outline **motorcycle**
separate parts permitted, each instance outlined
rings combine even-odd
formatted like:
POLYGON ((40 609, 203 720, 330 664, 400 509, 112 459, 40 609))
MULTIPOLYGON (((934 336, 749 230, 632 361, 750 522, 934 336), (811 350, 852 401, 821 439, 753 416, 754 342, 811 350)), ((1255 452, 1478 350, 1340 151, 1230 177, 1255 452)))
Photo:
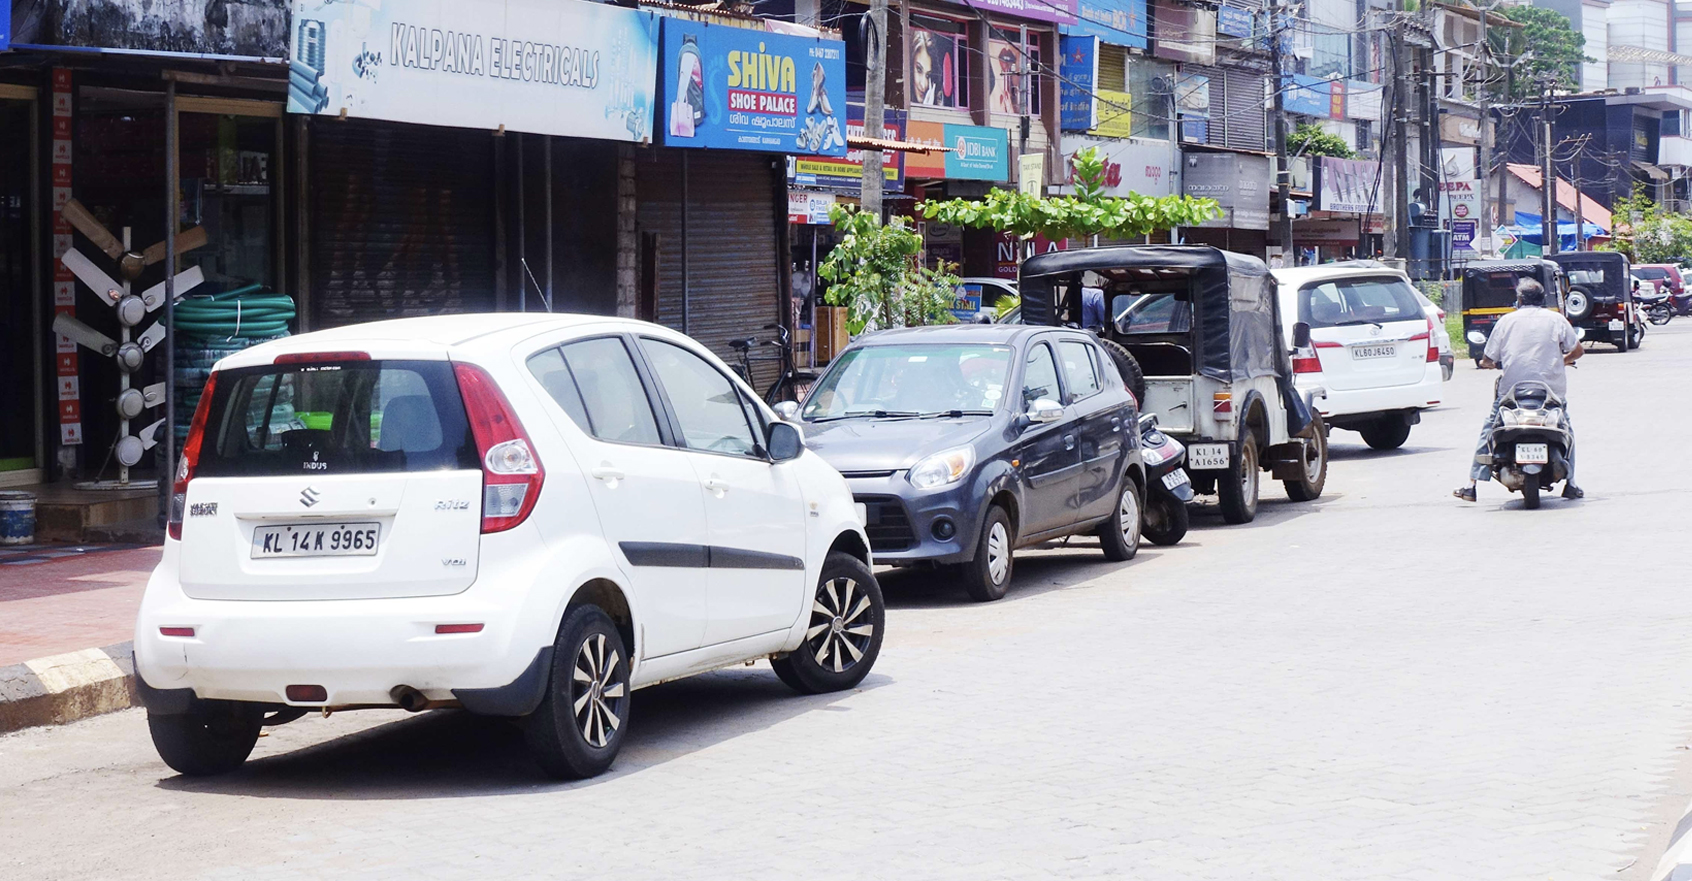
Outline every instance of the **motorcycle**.
POLYGON ((1667 325, 1675 314, 1670 295, 1659 288, 1649 292, 1641 290, 1635 293, 1635 301, 1638 308, 1652 325, 1658 326, 1667 325))
POLYGON ((1497 421, 1492 433, 1492 452, 1489 464, 1494 479, 1507 490, 1522 493, 1525 507, 1533 510, 1539 508, 1541 494, 1567 478, 1570 436, 1563 426, 1563 402, 1543 382, 1527 381, 1518 384, 1501 399, 1497 421))
POLYGON ((1139 419, 1142 455, 1148 487, 1142 515, 1142 535, 1157 545, 1166 546, 1177 544, 1189 530, 1189 514, 1187 505, 1194 497, 1190 478, 1183 466, 1186 456, 1185 445, 1157 429, 1158 418, 1156 413, 1143 413, 1139 419))

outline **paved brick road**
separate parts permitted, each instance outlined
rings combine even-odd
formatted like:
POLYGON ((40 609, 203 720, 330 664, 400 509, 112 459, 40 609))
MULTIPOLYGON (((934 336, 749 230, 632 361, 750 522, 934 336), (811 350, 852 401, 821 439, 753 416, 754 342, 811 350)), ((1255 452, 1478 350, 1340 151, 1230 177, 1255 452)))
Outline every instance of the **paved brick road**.
POLYGON ((139 711, 0 739, 0 878, 736 878, 1549 879, 1644 878, 1685 799, 1691 657, 1682 524, 1692 483, 1684 452, 1692 423, 1670 379, 1692 375, 1692 326, 1674 322, 1634 354, 1593 353, 1572 382, 1589 500, 1527 512, 1492 486, 1469 508, 1446 495, 1460 477, 1492 376, 1462 366, 1447 395, 1462 406, 1430 414, 1401 454, 1375 454, 1338 431, 1328 495, 1316 505, 1268 504, 1254 526, 1228 528, 1207 514, 1188 543, 1115 567, 1087 548, 1043 552, 1023 562, 1010 598, 981 607, 913 578, 888 578, 893 605, 883 662, 857 693, 796 699, 762 666, 660 687, 637 696, 630 745, 611 775, 579 786, 540 783, 508 727, 459 715, 345 714, 276 728, 241 774, 208 782, 176 779, 152 755, 139 711))

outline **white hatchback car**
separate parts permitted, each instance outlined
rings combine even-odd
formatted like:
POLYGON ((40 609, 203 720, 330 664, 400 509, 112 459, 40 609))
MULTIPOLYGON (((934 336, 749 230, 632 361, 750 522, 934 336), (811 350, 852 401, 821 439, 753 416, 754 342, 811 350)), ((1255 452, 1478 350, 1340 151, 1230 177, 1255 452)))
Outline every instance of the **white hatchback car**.
POLYGON ((1313 403, 1329 426, 1358 431, 1369 446, 1383 451, 1404 445, 1412 426, 1420 421, 1420 411, 1440 403, 1444 377, 1433 319, 1425 312, 1407 275, 1371 260, 1274 270, 1286 346, 1294 350, 1292 364, 1298 389, 1313 392, 1313 403), (1309 327, 1309 345, 1299 349, 1293 343, 1298 324, 1309 327))
POLYGON ((626 735, 632 689, 768 656, 781 680, 804 693, 850 688, 862 680, 879 654, 885 612, 860 517, 844 480, 702 346, 657 324, 592 316, 498 314, 409 319, 341 328, 267 343, 222 359, 206 384, 178 467, 164 556, 146 587, 134 641, 136 669, 154 743, 167 764, 186 775, 227 772, 247 759, 261 728, 320 709, 461 707, 473 713, 519 718, 538 762, 554 777, 585 777, 607 769, 626 735))

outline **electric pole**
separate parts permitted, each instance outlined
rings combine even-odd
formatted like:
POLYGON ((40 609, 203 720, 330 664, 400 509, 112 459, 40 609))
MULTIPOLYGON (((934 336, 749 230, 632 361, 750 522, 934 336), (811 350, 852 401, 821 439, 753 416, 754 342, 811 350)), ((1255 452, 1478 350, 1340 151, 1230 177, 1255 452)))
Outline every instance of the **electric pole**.
POLYGON ((1393 88, 1393 96, 1390 120, 1393 140, 1394 188, 1392 193, 1394 221, 1392 225, 1391 256, 1408 262, 1410 252, 1409 181, 1407 126, 1408 107, 1404 55, 1404 35, 1405 19, 1397 17, 1389 36, 1390 42, 1393 88))
POLYGON ((1272 3, 1268 8, 1268 29, 1270 37, 1271 68, 1273 77, 1273 106, 1275 125, 1275 149, 1278 164, 1277 185, 1281 213, 1277 222, 1277 235, 1281 248, 1283 265, 1289 267, 1298 265, 1293 240, 1293 230, 1290 199, 1290 162, 1287 151, 1287 126, 1284 102, 1285 81, 1282 66, 1282 43, 1276 6, 1272 3))
POLYGON ((1541 155, 1542 187, 1542 218, 1543 254, 1557 254, 1560 243, 1557 233, 1556 208, 1556 191, 1557 185, 1552 158, 1552 82, 1547 80, 1542 83, 1541 110, 1541 133, 1542 151, 1541 155))
MULTIPOLYGON (((886 80, 886 28, 888 0, 870 0, 870 9, 867 23, 865 96, 864 131, 865 138, 878 139, 883 137, 884 127, 886 80)), ((880 219, 882 215, 884 183, 883 154, 881 149, 862 149, 862 176, 860 208, 880 219)))
POLYGON ((1478 235, 1490 242, 1495 228, 1499 225, 1493 216, 1488 184, 1491 163, 1490 146, 1492 131, 1489 90, 1491 53, 1488 35, 1487 15, 1491 5, 1478 7, 1480 40, 1479 52, 1480 72, 1477 83, 1477 97, 1480 114, 1479 159, 1477 171, 1480 211, 1478 235))

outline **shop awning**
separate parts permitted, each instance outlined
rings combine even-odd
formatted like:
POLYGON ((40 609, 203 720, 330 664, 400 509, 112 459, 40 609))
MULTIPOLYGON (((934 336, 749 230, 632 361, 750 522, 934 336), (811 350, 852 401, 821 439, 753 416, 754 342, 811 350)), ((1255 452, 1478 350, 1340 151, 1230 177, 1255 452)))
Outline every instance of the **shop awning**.
POLYGON ((923 154, 953 152, 954 148, 915 142, 866 137, 861 135, 848 135, 846 139, 849 147, 874 149, 878 148, 884 151, 906 152, 923 154))
POLYGON ((1642 161, 1634 160, 1632 164, 1634 168, 1641 172, 1648 178, 1654 182, 1661 183, 1670 180, 1670 175, 1663 169, 1656 165, 1642 161))

